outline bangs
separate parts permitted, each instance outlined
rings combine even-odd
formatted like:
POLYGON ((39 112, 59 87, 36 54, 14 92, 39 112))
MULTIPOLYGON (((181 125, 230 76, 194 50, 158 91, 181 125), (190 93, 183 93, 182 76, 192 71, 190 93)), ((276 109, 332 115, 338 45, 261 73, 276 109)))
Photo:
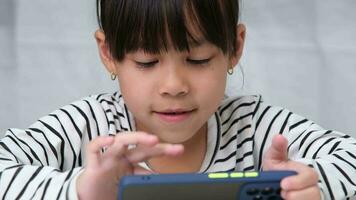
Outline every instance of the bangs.
POLYGON ((97 0, 97 10, 99 25, 104 32, 106 37, 106 41, 110 49, 112 55, 117 61, 122 61, 126 54, 134 51, 141 50, 149 53, 156 54, 166 51, 171 47, 178 51, 189 51, 192 46, 199 45, 203 40, 212 43, 222 50, 225 54, 234 52, 236 48, 236 27, 238 20, 238 5, 237 0, 137 0, 97 0))

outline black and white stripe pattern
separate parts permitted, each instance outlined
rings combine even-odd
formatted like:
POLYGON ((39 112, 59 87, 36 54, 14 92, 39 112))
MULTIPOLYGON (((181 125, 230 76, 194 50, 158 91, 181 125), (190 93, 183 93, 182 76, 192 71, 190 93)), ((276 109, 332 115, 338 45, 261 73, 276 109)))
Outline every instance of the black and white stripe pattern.
MULTIPOLYGON (((320 178, 319 182, 320 188, 324 195, 325 199, 343 199, 356 195, 356 167, 356 140, 347 135, 331 130, 324 130, 313 122, 282 108, 266 105, 259 96, 244 96, 224 100, 218 110, 211 118, 208 125, 208 150, 200 172, 235 171, 249 171, 261 169, 263 156, 270 144, 273 136, 277 134, 283 134, 289 141, 288 151, 290 159, 301 162, 317 170, 320 178)), ((85 149, 90 140, 101 135, 114 135, 119 132, 135 130, 133 118, 125 105, 121 95, 117 93, 113 95, 105 94, 88 97, 64 107, 42 118, 25 130, 13 129, 8 130, 0 143, 0 199, 76 199, 75 181, 82 170, 85 162, 85 149)))

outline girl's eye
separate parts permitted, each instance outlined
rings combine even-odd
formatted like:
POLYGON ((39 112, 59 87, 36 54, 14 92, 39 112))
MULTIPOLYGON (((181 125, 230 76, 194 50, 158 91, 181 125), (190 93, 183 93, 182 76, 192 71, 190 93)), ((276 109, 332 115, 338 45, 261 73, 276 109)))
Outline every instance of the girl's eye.
POLYGON ((192 59, 187 59, 187 62, 191 63, 189 64, 198 65, 202 65, 206 64, 210 62, 211 58, 207 58, 209 59, 202 59, 198 60, 192 59))
POLYGON ((156 63, 157 65, 158 61, 144 62, 135 61, 138 66, 142 68, 146 68, 153 67, 156 63))

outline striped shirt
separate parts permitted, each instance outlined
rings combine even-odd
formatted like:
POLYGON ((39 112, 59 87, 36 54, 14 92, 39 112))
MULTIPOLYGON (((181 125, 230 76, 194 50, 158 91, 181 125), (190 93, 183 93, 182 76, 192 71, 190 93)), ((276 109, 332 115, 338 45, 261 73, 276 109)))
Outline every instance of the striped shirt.
MULTIPOLYGON (((315 169, 319 175, 319 184, 324 199, 343 199, 356 195, 356 161, 356 139, 342 133, 330 130, 325 130, 313 122, 286 109, 269 105, 263 102, 260 96, 242 96, 233 98, 226 98, 208 121, 207 151, 199 172, 244 171, 261 170, 262 158, 267 149, 270 145, 272 137, 277 134, 283 134, 289 141, 288 152, 289 159, 303 163, 315 169)), ((135 131, 135 126, 132 115, 127 108, 120 93, 91 96, 63 107, 40 119, 27 129, 9 129, 0 143, 0 199, 16 199, 20 198, 29 199, 77 199, 75 180, 82 171, 86 156, 84 151, 89 142, 95 137, 103 135, 114 135, 126 131, 135 131)))

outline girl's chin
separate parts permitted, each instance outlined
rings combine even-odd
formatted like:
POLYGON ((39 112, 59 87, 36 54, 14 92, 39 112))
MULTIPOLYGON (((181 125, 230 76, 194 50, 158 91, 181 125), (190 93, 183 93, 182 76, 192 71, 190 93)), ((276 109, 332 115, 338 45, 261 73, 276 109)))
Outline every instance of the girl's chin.
POLYGON ((178 133, 172 134, 172 132, 168 133, 170 134, 166 134, 162 133, 158 135, 159 134, 156 134, 159 138, 161 142, 175 144, 183 144, 189 141, 189 140, 194 136, 190 134, 178 133), (185 136, 186 137, 183 137, 181 136, 185 136), (179 136, 180 136, 180 137, 176 137, 179 136))

